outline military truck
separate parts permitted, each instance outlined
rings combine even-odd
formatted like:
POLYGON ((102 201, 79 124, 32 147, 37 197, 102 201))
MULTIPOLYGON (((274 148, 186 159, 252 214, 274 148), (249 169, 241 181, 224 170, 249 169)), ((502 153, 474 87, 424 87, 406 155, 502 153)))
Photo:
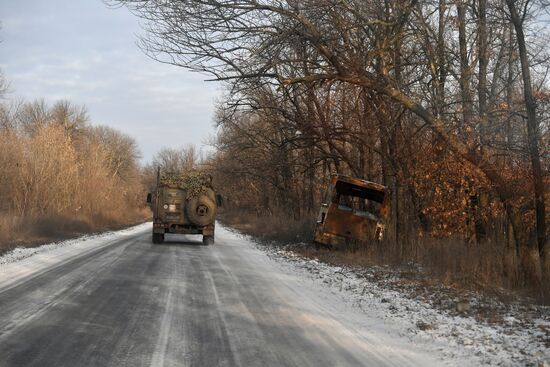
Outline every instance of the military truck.
POLYGON ((200 171, 184 172, 161 172, 158 168, 156 189, 154 193, 148 193, 147 200, 153 212, 153 225, 152 242, 156 244, 164 243, 165 234, 199 234, 203 236, 203 245, 209 245, 214 243, 216 208, 221 205, 221 197, 216 195, 212 183, 212 176, 200 171))

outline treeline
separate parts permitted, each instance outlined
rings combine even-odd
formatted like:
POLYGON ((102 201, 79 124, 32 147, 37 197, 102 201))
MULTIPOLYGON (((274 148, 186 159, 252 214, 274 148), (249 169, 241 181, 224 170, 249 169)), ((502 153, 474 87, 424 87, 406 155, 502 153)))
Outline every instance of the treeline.
POLYGON ((332 0, 277 1, 238 0, 147 1, 119 0, 144 20, 147 32, 141 43, 146 53, 163 61, 211 74, 228 85, 227 101, 221 104, 217 118, 220 128, 213 165, 234 208, 258 216, 279 216, 287 220, 313 217, 320 199, 320 190, 330 172, 346 173, 386 184, 392 190, 392 211, 388 242, 383 248, 401 261, 418 260, 435 253, 458 274, 465 273, 471 279, 485 279, 493 284, 540 289, 550 273, 550 253, 547 245, 550 148, 549 138, 548 33, 539 21, 547 17, 545 0, 336 1, 332 0))
POLYGON ((148 213, 144 206, 144 195, 137 143, 130 137, 107 126, 91 126, 85 108, 74 105, 67 101, 60 101, 49 107, 44 101, 22 103, 1 103, 0 109, 0 248, 10 248, 19 244, 28 244, 134 223, 147 217, 148 213))
POLYGON ((157 171, 160 167, 163 172, 188 172, 197 169, 203 169, 203 160, 199 152, 195 146, 190 144, 177 148, 163 148, 154 155, 150 162, 143 167, 143 182, 148 192, 154 192, 156 185, 157 171))

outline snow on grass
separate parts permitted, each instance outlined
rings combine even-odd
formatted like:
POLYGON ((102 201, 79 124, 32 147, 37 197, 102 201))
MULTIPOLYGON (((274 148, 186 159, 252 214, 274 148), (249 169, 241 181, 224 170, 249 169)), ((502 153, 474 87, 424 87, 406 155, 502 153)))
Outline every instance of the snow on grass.
POLYGON ((442 286, 440 295, 437 288, 419 294, 418 289, 399 281, 399 275, 392 275, 391 269, 386 267, 353 268, 330 265, 317 260, 304 258, 291 251, 272 248, 268 246, 259 246, 289 271, 293 272, 332 292, 336 293, 348 303, 360 309, 370 317, 377 317, 402 336, 422 345, 425 349, 438 354, 445 364, 454 365, 458 361, 470 361, 471 365, 494 366, 548 366, 550 361, 550 308, 542 306, 529 306, 517 304, 505 305, 494 300, 488 300, 470 293, 448 299, 448 294, 442 286), (487 317, 479 318, 478 310, 489 310, 495 314, 491 317, 496 321, 489 322, 487 317), (458 312, 455 306, 463 300, 466 311, 458 312))
POLYGON ((28 248, 24 247, 17 247, 3 254, 0 258, 0 288, 10 286, 22 279, 35 273, 37 273, 57 264, 69 259, 108 245, 122 238, 134 235, 151 228, 151 223, 145 223, 122 230, 106 232, 98 234, 85 235, 77 238, 46 244, 41 246, 28 248))

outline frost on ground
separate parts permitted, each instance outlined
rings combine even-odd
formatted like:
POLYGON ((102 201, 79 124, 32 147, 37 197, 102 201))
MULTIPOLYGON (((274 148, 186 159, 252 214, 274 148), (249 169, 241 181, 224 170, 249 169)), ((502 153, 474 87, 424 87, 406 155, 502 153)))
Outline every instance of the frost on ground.
POLYGON ((460 293, 450 288, 442 287, 427 287, 411 282, 404 282, 397 272, 387 267, 354 268, 330 265, 317 260, 305 258, 289 250, 267 246, 260 246, 272 258, 278 261, 288 271, 294 272, 341 296, 347 302, 373 317, 381 318, 390 327, 394 328, 403 336, 431 351, 436 352, 443 360, 453 364, 453 360, 470 360, 474 365, 493 366, 550 366, 550 307, 529 305, 517 303, 504 303, 486 296, 470 293, 460 293))
POLYGON ((121 238, 132 235, 150 228, 151 223, 145 223, 122 230, 106 232, 99 234, 85 235, 77 238, 46 244, 41 246, 28 248, 24 247, 17 247, 5 253, 0 256, 0 287, 10 286, 14 283, 23 278, 38 272, 72 257, 81 255, 98 248, 108 245, 121 238))

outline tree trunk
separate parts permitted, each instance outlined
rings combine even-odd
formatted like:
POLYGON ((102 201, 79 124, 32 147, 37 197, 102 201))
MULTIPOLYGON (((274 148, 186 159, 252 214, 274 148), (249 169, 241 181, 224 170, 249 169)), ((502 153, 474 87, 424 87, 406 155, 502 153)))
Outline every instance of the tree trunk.
MULTIPOLYGON (((457 9, 459 25, 459 48, 460 70, 459 84, 460 85, 463 113, 463 124, 471 120, 473 109, 471 90, 471 74, 468 56, 466 28, 466 8, 462 0, 457 0, 457 9)), ((462 126, 461 132, 463 133, 464 126, 462 126)))
POLYGON ((487 24, 486 15, 487 0, 479 0, 479 5, 478 10, 479 14, 478 27, 478 55, 479 53, 478 86, 479 112, 483 122, 485 122, 487 117, 486 115, 487 111, 487 72, 488 60, 487 37, 487 24))
POLYGON ((536 102, 533 93, 528 56, 523 28, 523 20, 518 13, 514 0, 506 0, 511 17, 512 22, 514 26, 518 45, 523 83, 524 99, 527 112, 527 132, 529 156, 531 162, 534 185, 534 195, 536 222, 536 241, 529 240, 530 247, 529 251, 534 260, 539 257, 544 257, 545 253, 546 235, 544 185, 541 164, 540 160, 538 123, 536 113, 536 102))
MULTIPOLYGON (((436 108, 437 116, 441 116, 443 112, 445 97, 445 84, 447 72, 445 59, 445 22, 446 0, 439 0, 438 9, 438 14, 439 18, 438 23, 437 57, 438 66, 437 97, 436 108)), ((401 78, 396 76, 396 80, 399 84, 401 78)), ((397 49, 400 45, 396 45, 397 49)))
MULTIPOLYGON (((478 68, 478 88, 479 114, 481 127, 479 140, 482 141, 488 126, 487 105, 487 71, 488 61, 487 38, 487 24, 486 15, 487 0, 479 0, 478 15, 478 38, 477 42, 479 63, 478 68)), ((483 242, 486 238, 487 231, 481 215, 482 205, 478 189, 476 187, 473 200, 473 215, 475 235, 477 243, 483 242)))

